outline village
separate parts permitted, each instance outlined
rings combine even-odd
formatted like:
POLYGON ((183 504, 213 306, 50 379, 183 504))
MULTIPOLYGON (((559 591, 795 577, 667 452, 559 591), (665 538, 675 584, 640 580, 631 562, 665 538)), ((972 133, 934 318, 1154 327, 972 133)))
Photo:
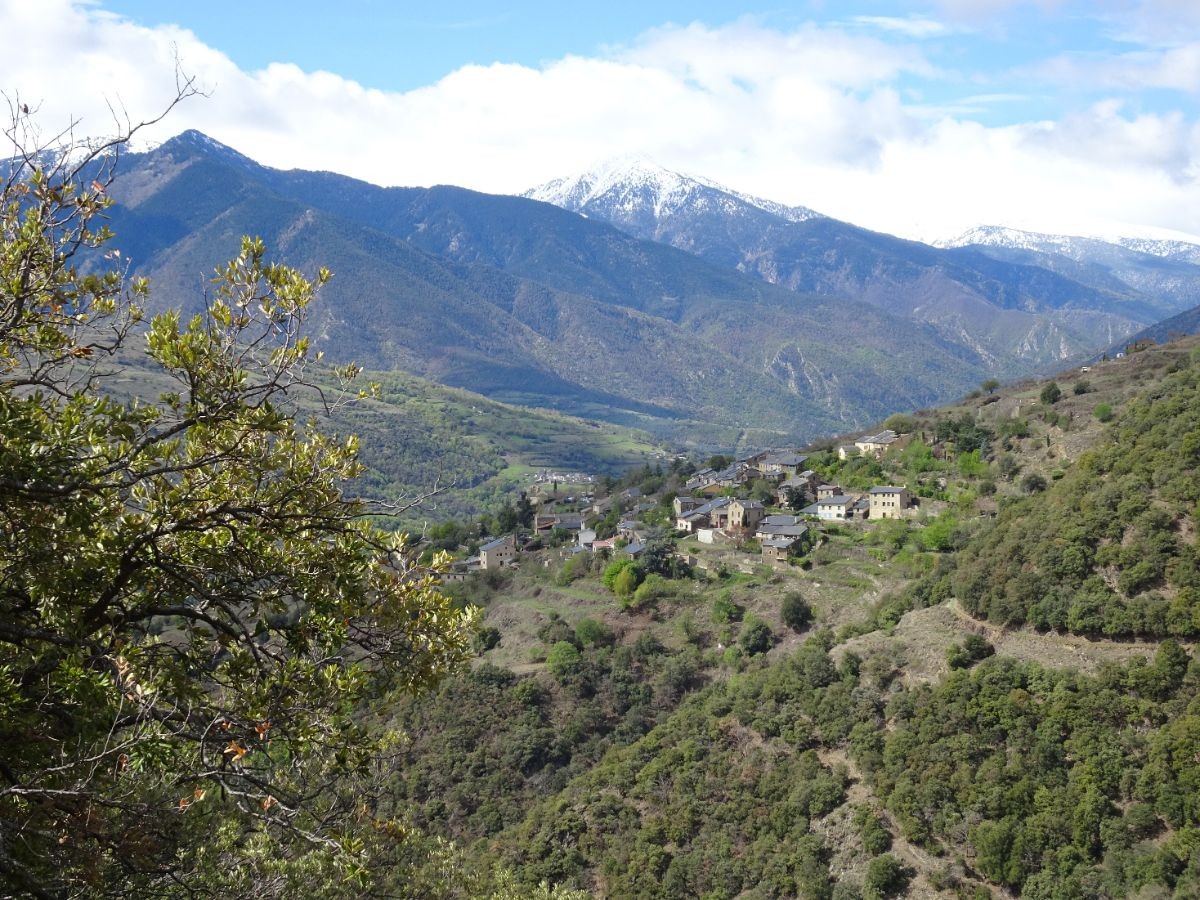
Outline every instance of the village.
MULTIPOLYGON (((477 554, 455 561, 446 579, 462 580, 472 573, 512 566, 523 552, 551 549, 558 560, 581 554, 599 554, 638 561, 652 541, 669 542, 674 556, 691 569, 706 571, 736 569, 746 572, 761 564, 775 568, 806 565, 806 555, 823 540, 823 529, 847 525, 867 528, 883 520, 920 519, 943 508, 945 503, 921 499, 904 486, 884 482, 857 489, 828 481, 808 464, 813 455, 798 448, 775 448, 752 453, 737 459, 714 458, 726 465, 704 467, 677 477, 674 491, 665 479, 661 490, 651 494, 635 486, 598 497, 591 493, 561 497, 560 485, 589 490, 598 486, 592 476, 537 475, 531 491, 520 500, 534 509, 529 527, 481 540, 477 554)), ((907 448, 916 435, 886 429, 822 451, 823 458, 879 462, 907 448)))

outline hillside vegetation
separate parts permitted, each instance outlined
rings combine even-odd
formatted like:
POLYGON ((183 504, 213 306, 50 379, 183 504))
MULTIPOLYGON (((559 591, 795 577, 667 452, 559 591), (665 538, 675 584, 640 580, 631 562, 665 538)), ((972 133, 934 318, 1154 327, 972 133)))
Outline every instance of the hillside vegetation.
MULTIPOLYGON (((367 469, 354 485, 358 494, 393 505, 434 494, 401 516, 400 523, 408 526, 455 517, 469 518, 508 500, 536 471, 571 472, 600 476, 613 475, 663 455, 663 450, 644 433, 608 423, 589 422, 546 410, 518 408, 402 373, 363 371, 359 380, 379 386, 374 397, 335 407, 328 414, 315 390, 294 390, 288 397, 300 418, 313 417, 324 432, 358 436, 361 444, 360 460, 367 469)), ((121 367, 105 382, 107 391, 115 396, 145 401, 170 388, 170 382, 138 353, 126 353, 121 367)), ((336 379, 317 370, 318 382, 330 398, 337 395, 336 379)))
POLYGON ((473 866, 507 866, 528 886, 547 879, 604 896, 655 897, 1112 897, 1190 897, 1200 890, 1200 808, 1192 800, 1200 783, 1200 667, 1186 642, 1192 619, 1178 613, 1194 572, 1195 461, 1186 449, 1197 430, 1200 342, 1193 341, 1062 374, 1055 380, 980 391, 953 407, 913 413, 906 422, 922 439, 878 461, 815 451, 808 461, 823 477, 854 488, 884 481, 906 485, 923 503, 915 519, 822 527, 822 538, 797 567, 746 566, 738 548, 680 541, 678 547, 708 573, 644 576, 653 589, 627 596, 601 578, 606 562, 533 554, 515 570, 484 574, 453 590, 482 604, 493 635, 476 670, 429 699, 398 702, 385 717, 409 733, 393 796, 421 827, 456 839, 473 866), (1074 629, 1071 613, 1096 577, 1110 593, 1102 609, 1135 627, 1074 629), (1032 577, 1043 585, 1014 616, 979 604, 1032 577), (1071 542, 1091 549, 1073 579, 1054 574, 1071 542), (1134 574, 1148 560, 1161 575, 1132 589, 1134 574), (1050 608, 1064 610, 1062 622, 1035 618, 1050 608), (792 618, 798 596, 812 617, 792 618), (1130 644, 1134 633, 1162 640, 1130 644))
POLYGON ((1200 366, 1182 361, 1170 363, 1161 381, 1125 407, 1099 447, 1085 454, 1046 492, 1004 508, 996 527, 966 547, 958 560, 952 588, 969 612, 1003 624, 1022 624, 1092 635, 1192 636, 1200 632, 1200 563, 1195 542, 1197 506, 1200 491, 1200 366))

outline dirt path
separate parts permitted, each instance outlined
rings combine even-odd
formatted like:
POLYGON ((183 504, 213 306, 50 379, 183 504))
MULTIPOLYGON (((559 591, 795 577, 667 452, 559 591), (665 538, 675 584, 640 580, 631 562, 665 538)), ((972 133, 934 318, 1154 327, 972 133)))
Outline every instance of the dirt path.
MULTIPOLYGON (((1120 641, 1088 638, 1076 635, 1049 632, 1041 633, 1028 628, 1010 629, 980 620, 970 615, 955 597, 945 605, 968 631, 985 636, 996 648, 997 653, 1054 667, 1072 667, 1084 672, 1093 673, 1105 662, 1124 663, 1136 657, 1152 657, 1161 642, 1152 640, 1120 641)), ((1191 645, 1180 642, 1191 652, 1191 645)))
POLYGON ((854 638, 834 648, 830 654, 837 662, 848 651, 864 656, 885 653, 892 656, 905 686, 936 682, 949 673, 946 652, 970 634, 983 635, 996 649, 997 654, 1035 663, 1052 668, 1071 668, 1094 675, 1105 662, 1123 664, 1136 657, 1150 658, 1157 651, 1158 642, 1093 640, 1075 635, 1038 632, 1028 628, 1010 629, 976 619, 968 614, 955 599, 944 604, 906 613, 890 634, 880 631, 854 638))

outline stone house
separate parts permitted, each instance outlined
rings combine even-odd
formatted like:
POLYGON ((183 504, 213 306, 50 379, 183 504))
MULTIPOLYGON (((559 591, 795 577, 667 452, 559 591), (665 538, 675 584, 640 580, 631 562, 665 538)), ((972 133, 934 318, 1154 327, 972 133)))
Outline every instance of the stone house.
POLYGON ((497 569, 504 565, 515 562, 517 551, 515 538, 511 535, 489 541, 480 547, 480 568, 486 570, 497 569))
POLYGON ((858 499, 852 495, 838 494, 819 499, 817 503, 805 509, 804 511, 813 510, 819 519, 829 521, 845 520, 851 516, 853 507, 858 499))
POLYGON ((723 527, 728 521, 727 508, 730 502, 729 498, 722 497, 708 502, 678 516, 676 520, 676 529, 690 533, 694 533, 699 528, 712 526, 717 527, 723 527))
POLYGON ((679 495, 674 498, 673 503, 673 510, 677 518, 693 510, 702 505, 702 501, 694 497, 679 495))
POLYGON ((873 519, 901 518, 910 504, 910 495, 905 487, 885 486, 872 487, 869 492, 869 517, 873 519))
POLYGON ((801 543, 800 539, 781 536, 761 540, 761 552, 763 561, 772 564, 786 563, 791 555, 798 549, 801 543))
POLYGON ((753 529, 765 516, 765 508, 762 501, 734 499, 728 506, 728 523, 730 528, 747 529, 753 529))
POLYGON ((885 455, 889 450, 907 445, 908 439, 903 439, 890 429, 886 429, 875 435, 866 436, 855 441, 854 445, 864 456, 869 455, 878 459, 885 455))

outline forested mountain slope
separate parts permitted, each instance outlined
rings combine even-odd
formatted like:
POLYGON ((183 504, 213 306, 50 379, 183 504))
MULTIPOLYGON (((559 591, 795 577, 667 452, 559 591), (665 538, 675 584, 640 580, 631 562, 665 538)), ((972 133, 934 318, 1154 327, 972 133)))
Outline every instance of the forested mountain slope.
POLYGON ((1196 394, 1200 386, 1200 354, 1194 339, 1039 383, 1027 382, 966 398, 954 407, 922 411, 906 423, 920 439, 879 461, 813 450, 807 464, 851 491, 882 482, 907 485, 924 509, 916 519, 829 527, 798 567, 738 566, 738 549, 680 540, 684 556, 727 560, 727 568, 646 576, 646 588, 623 596, 600 577, 606 562, 537 560, 454 589, 484 605, 493 634, 481 665, 435 699, 392 706, 391 716, 412 736, 397 774, 394 801, 423 827, 458 840, 475 866, 508 865, 529 885, 547 879, 607 896, 654 897, 1111 897, 1192 897, 1200 890, 1200 807, 1192 801, 1200 784, 1200 667, 1184 637, 1193 634, 1196 394), (1108 592, 1100 608, 1087 604, 1100 585, 1108 592))
POLYGON ((1193 636, 1200 632, 1200 559, 1196 548, 1197 504, 1200 499, 1200 365, 1178 367, 1126 408, 1101 445, 1079 459, 1064 476, 1046 492, 1004 508, 996 527, 961 552, 953 582, 954 591, 968 611, 1005 624, 1031 623, 1036 626, 1093 635, 1193 636))
MULTIPOLYGON (((393 506, 426 496, 426 500, 402 516, 406 526, 455 517, 470 518, 509 501, 516 491, 528 485, 528 476, 541 469, 611 477, 660 457, 666 452, 645 433, 609 423, 581 420, 549 411, 509 406, 464 390, 447 387, 404 373, 366 370, 359 379, 378 386, 375 396, 348 403, 337 403, 327 412, 317 391, 297 388, 289 397, 299 418, 311 418, 323 432, 358 436, 365 471, 355 484, 358 493, 393 506)), ((131 352, 123 355, 121 366, 104 382, 110 396, 144 402, 171 388, 171 381, 149 365, 142 354, 131 352)), ((311 376, 328 401, 341 400, 336 380, 327 370, 317 366, 311 376)))

